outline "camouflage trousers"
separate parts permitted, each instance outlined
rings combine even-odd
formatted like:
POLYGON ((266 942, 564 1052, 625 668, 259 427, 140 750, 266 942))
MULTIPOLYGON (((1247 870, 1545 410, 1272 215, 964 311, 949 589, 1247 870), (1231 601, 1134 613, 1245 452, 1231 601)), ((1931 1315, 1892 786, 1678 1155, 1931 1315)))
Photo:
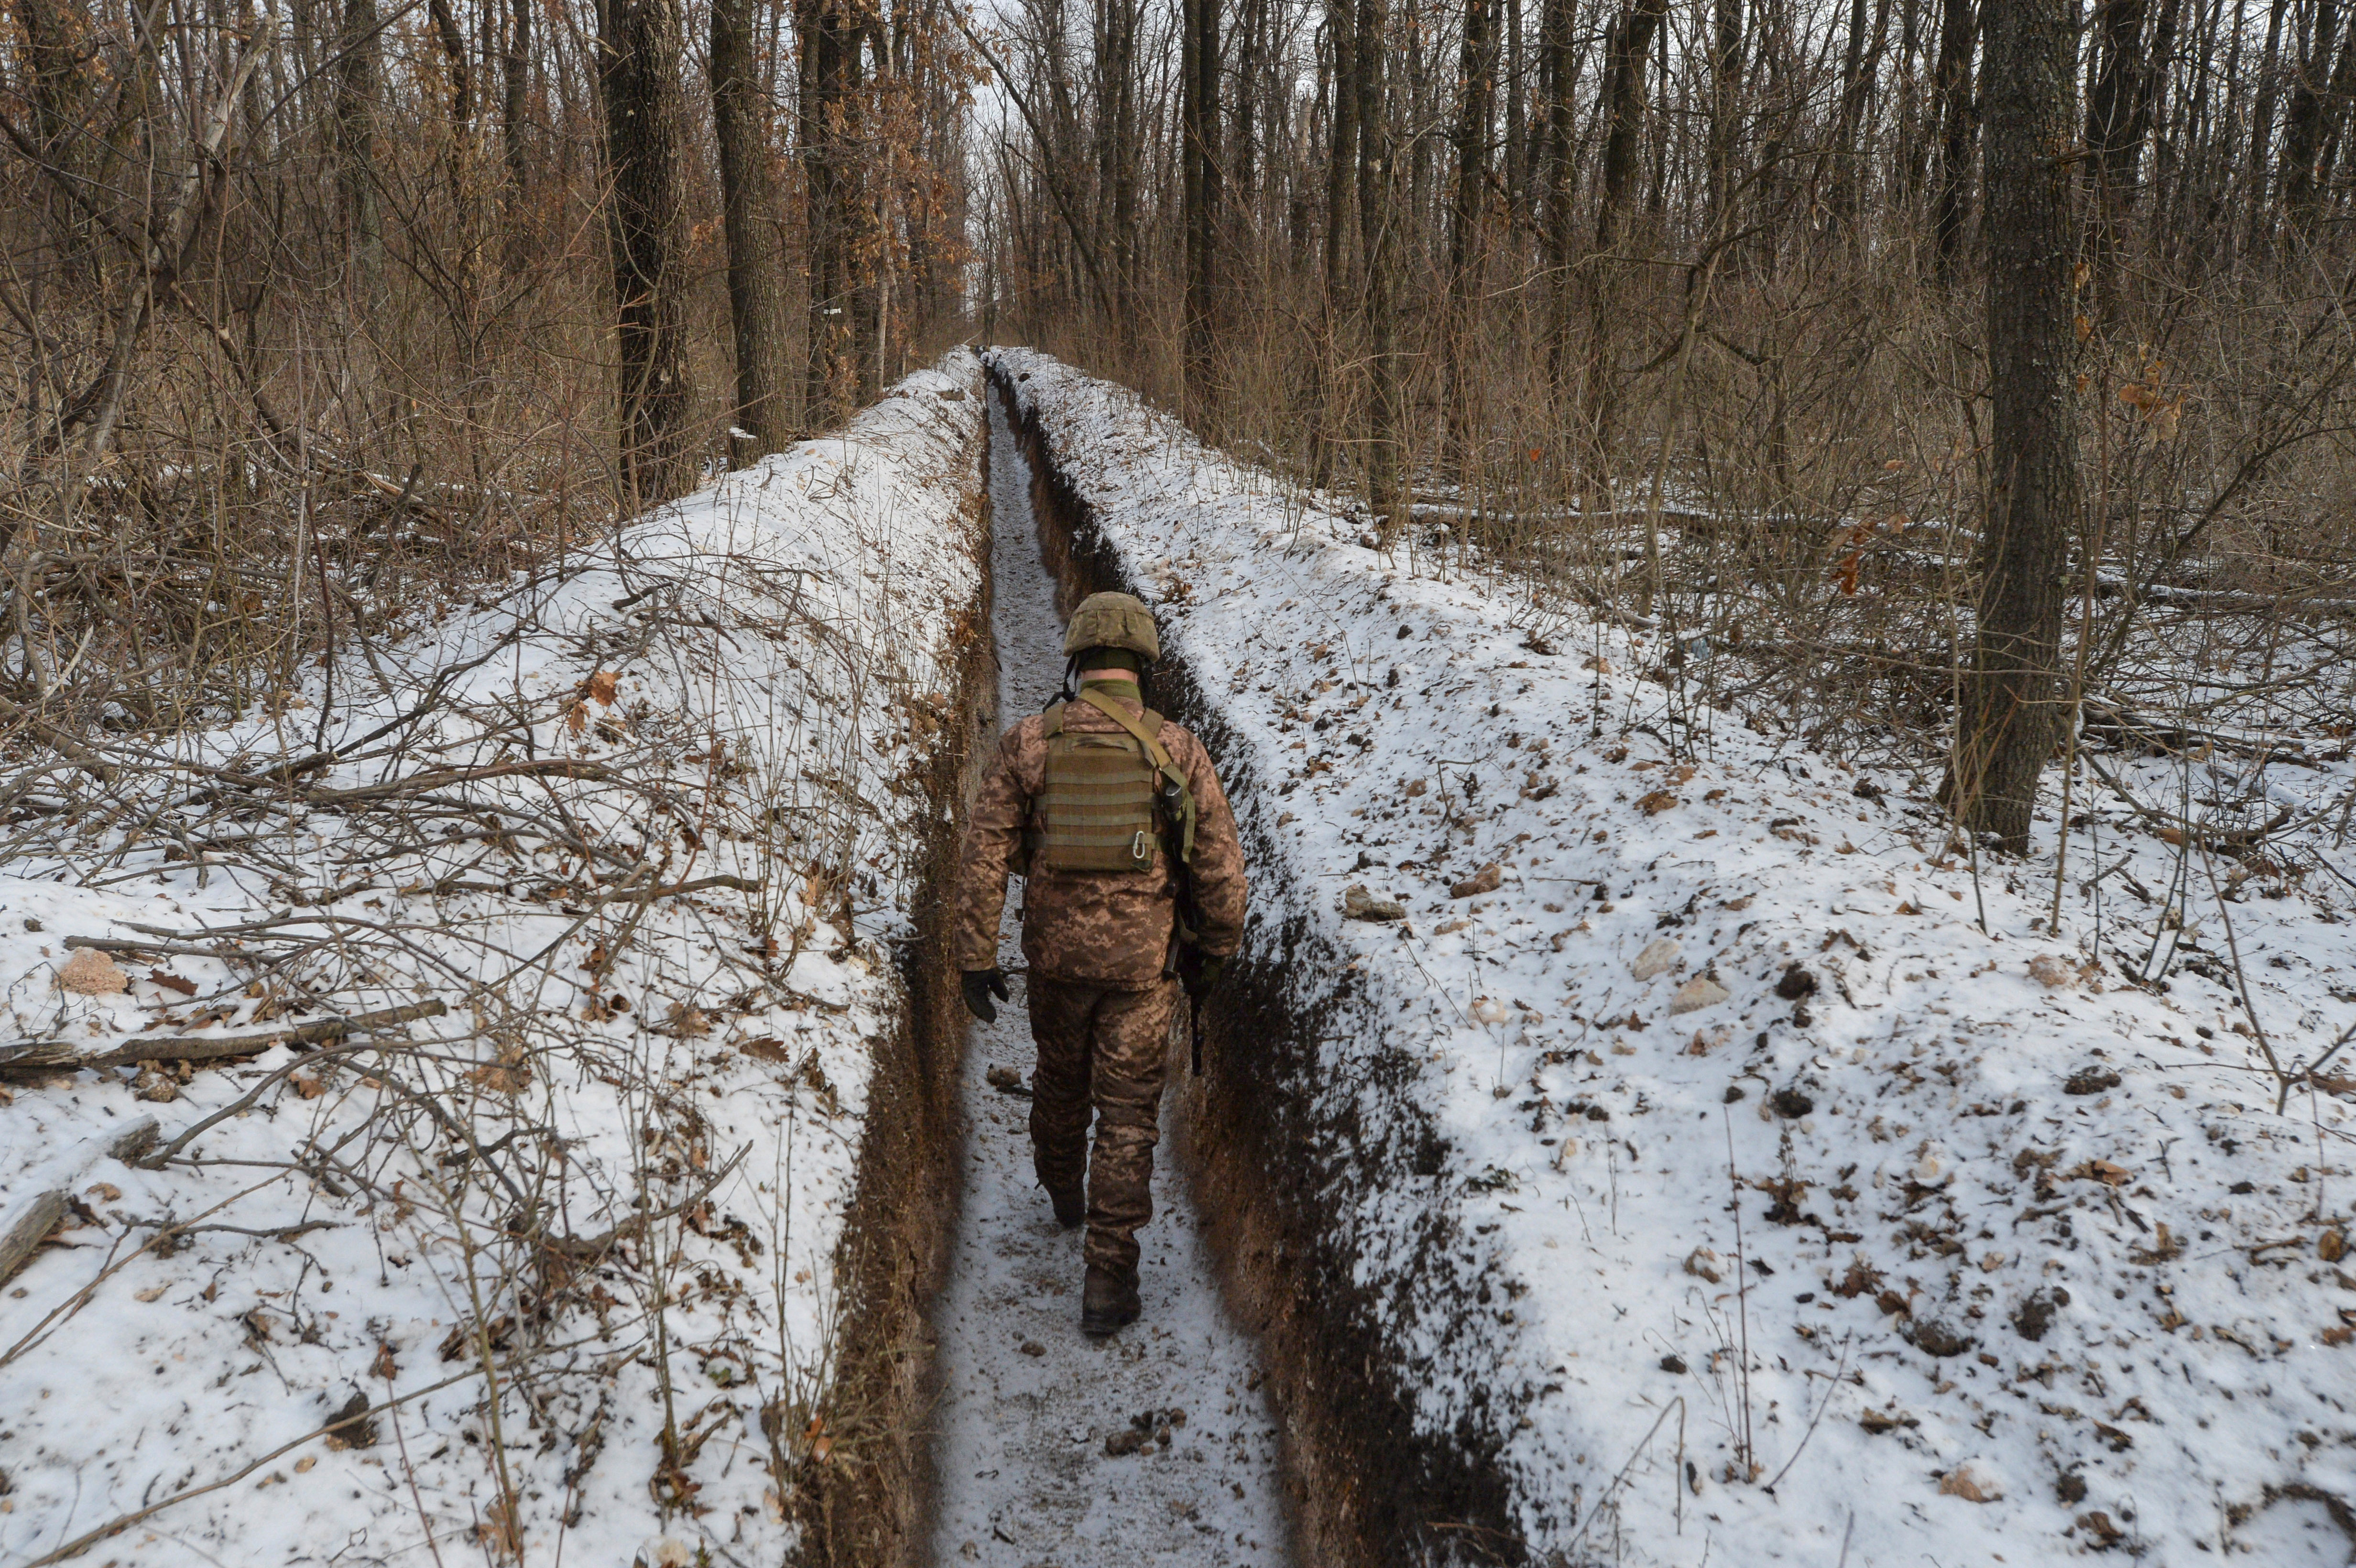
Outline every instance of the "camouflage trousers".
POLYGON ((1050 1193, 1087 1191, 1086 1263, 1133 1279, 1141 1254, 1135 1233, 1151 1216, 1151 1181, 1172 1018, 1180 989, 1176 980, 1163 980, 1145 989, 1120 989, 1048 980, 1033 974, 1027 982, 1028 1009, 1037 1053, 1030 1125, 1036 1175, 1050 1193), (1090 1109, 1097 1115, 1092 1160, 1087 1147, 1090 1109))

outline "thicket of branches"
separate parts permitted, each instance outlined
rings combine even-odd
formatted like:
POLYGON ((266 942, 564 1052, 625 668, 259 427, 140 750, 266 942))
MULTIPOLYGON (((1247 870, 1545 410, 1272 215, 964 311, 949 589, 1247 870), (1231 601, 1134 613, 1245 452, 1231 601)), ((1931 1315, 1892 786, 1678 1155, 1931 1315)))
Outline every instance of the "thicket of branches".
POLYGON ((62 734, 96 723, 166 727, 283 693, 298 661, 365 636, 390 608, 548 561, 637 507, 838 421, 961 325, 969 47, 942 0, 805 0, 790 9, 736 0, 11 0, 0 9, 0 699, 62 734))
POLYGON ((1378 536, 1417 549, 1462 549, 1651 623, 1668 616, 1667 664, 1703 649, 1752 654, 1738 684, 1823 733, 1922 741, 2024 688, 1981 691, 1968 646, 2016 581, 1989 529, 1994 485, 2023 459, 2003 443, 2002 396, 2059 364, 2053 438, 2074 447, 2075 494, 2051 494, 2046 603, 2026 606, 2050 708, 2132 684, 2139 627, 2199 613, 2218 647, 2274 645, 2351 590, 2349 218, 2356 194, 2356 17, 2331 0, 1026 0, 1007 12, 1008 130, 988 193, 987 306, 1007 327, 1141 387, 1215 439, 1365 499, 1378 536), (2002 336, 2031 272, 2048 281, 2037 325, 2002 336), (2057 179, 2051 212, 2020 214, 2021 170, 2057 179), (1998 130, 2051 118, 2000 178, 1998 130), (2029 270, 1991 278, 1991 258, 2009 243, 2029 270))

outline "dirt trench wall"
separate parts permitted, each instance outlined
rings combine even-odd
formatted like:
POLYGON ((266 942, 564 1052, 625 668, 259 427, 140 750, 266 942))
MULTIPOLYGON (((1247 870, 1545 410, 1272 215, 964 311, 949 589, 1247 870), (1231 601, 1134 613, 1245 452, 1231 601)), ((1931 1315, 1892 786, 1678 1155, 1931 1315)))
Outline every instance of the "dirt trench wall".
MULTIPOLYGON (((1186 1166, 1230 1310, 1258 1339, 1282 1425, 1299 1562, 1392 1568, 1409 1563, 1521 1563, 1527 1557, 1512 1520, 1511 1486, 1494 1463, 1514 1411, 1484 1405, 1443 1434, 1416 1431, 1412 1395, 1451 1327, 1432 1321, 1432 1302, 1448 1298, 1451 1277, 1358 1279, 1353 1234, 1361 1197, 1372 1189, 1434 1189, 1417 1212, 1414 1258, 1435 1264, 1462 1242, 1454 1206, 1437 1189, 1447 1142, 1412 1092, 1414 1071, 1406 1060, 1354 1095, 1323 1093, 1321 1040, 1384 1030, 1339 948, 1301 915, 1267 912, 1298 901, 1272 896, 1266 880, 1281 861, 1258 826, 1269 814, 1239 814, 1256 883, 1246 942, 1205 1011, 1205 1074, 1172 1079, 1182 1122, 1176 1155, 1186 1166)), ((994 364, 990 371, 1032 465, 1033 508, 1066 610, 1094 591, 1131 591, 1087 504, 1056 470, 1044 432, 994 364)), ((1231 799, 1263 787, 1179 656, 1156 665, 1149 700, 1205 741, 1231 799)))
MULTIPOLYGON (((996 667, 991 634, 986 405, 977 399, 971 443, 975 483, 964 521, 983 569, 977 602, 949 610, 960 654, 947 725, 923 784, 929 812, 912 938, 893 954, 907 989, 907 1005, 893 1034, 875 1041, 875 1069, 859 1160, 860 1179, 846 1218, 838 1266, 844 1312, 838 1364, 822 1414, 829 1438, 823 1459, 813 1444, 792 1480, 802 1540, 791 1561, 800 1568, 914 1568, 925 1561, 932 1350, 924 1308, 937 1287, 957 1201, 961 1128, 958 1093, 965 1017, 954 970, 928 959, 950 950, 957 860, 965 811, 995 728, 996 667)), ((788 1449, 801 1435, 771 1433, 772 1444, 788 1449)))

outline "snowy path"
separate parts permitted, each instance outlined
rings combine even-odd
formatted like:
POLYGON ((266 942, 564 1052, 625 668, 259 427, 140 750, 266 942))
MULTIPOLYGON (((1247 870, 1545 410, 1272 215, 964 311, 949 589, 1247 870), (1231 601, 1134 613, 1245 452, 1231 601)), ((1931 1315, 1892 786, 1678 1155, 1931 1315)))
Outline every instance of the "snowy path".
MULTIPOLYGON (((936 1309, 942 1386, 937 1415, 936 1562, 1022 1568, 1078 1568, 1111 1561, 1167 1566, 1275 1564, 1286 1559, 1274 1424, 1247 1343, 1223 1313, 1188 1198, 1169 1157, 1168 1113, 1151 1224, 1141 1233, 1143 1320, 1098 1345, 1077 1332, 1082 1235, 1057 1228, 1030 1168, 1026 1099, 992 1089, 985 1075, 1001 1065, 1028 1077, 1033 1061, 1021 975, 1012 975, 1013 1003, 972 1034, 963 1083, 970 1121, 967 1189, 948 1285, 936 1309), (1147 1411, 1162 1417, 1170 1439, 1123 1456, 1108 1456, 1106 1443, 1147 1411)), ((1038 710, 1055 688, 1063 663, 1053 583, 1039 560, 1029 503, 1029 475, 994 396, 991 403, 996 637, 1002 668, 1000 709, 1006 722, 1038 710)), ((1002 960, 1012 971, 1022 964, 1010 935, 1002 960)))

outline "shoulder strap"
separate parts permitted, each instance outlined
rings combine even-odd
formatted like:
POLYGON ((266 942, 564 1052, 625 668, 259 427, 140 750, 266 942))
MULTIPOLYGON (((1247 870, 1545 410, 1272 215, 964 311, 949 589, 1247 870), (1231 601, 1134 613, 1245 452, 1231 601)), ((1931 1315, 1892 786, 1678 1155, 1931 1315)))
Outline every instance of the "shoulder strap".
MULTIPOLYGON (((1180 799, 1181 837, 1180 861, 1191 865, 1196 818, 1195 805, 1188 783, 1157 737, 1164 720, 1157 713, 1147 710, 1142 720, 1130 717, 1119 705, 1093 689, 1084 688, 1077 698, 1108 717, 1139 741, 1161 775, 1176 790, 1180 799)), ((1055 718, 1060 723, 1060 709, 1055 718)))
POLYGON ((1043 711, 1043 737, 1051 739, 1061 733, 1066 705, 1059 701, 1050 706, 1043 711))

